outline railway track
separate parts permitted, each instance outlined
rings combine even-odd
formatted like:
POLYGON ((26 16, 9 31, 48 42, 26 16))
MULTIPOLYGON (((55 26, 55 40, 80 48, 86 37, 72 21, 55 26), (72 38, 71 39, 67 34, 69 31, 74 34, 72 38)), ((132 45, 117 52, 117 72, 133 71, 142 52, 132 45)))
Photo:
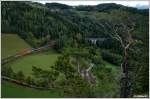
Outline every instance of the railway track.
POLYGON ((18 58, 31 54, 43 51, 45 49, 50 48, 54 46, 55 41, 52 42, 41 47, 28 49, 25 49, 19 52, 14 55, 8 57, 1 60, 1 65, 3 65, 9 62, 16 60, 18 58))
MULTIPOLYGON (((21 57, 35 53, 40 52, 46 49, 51 48, 54 46, 55 42, 56 41, 52 41, 52 42, 41 47, 28 49, 25 49, 19 52, 14 55, 8 57, 1 60, 1 65, 3 65, 7 63, 15 60, 21 57)), ((22 82, 18 80, 13 79, 6 76, 1 76, 1 79, 7 81, 14 83, 18 85, 19 85, 30 88, 42 90, 45 90, 54 89, 49 87, 48 88, 35 86, 36 85, 31 85, 24 82, 22 82)))

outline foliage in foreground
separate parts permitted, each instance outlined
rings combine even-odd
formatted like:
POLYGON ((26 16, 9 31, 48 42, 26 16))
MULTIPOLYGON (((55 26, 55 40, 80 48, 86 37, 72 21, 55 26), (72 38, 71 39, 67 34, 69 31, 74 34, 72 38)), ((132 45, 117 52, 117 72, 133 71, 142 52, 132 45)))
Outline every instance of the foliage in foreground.
MULTIPOLYGON (((94 6, 93 7, 89 6, 84 7, 80 6, 75 9, 69 9, 72 8, 65 5, 58 4, 56 8, 60 7, 59 11, 51 11, 56 9, 51 8, 47 3, 47 6, 38 4, 35 5, 33 2, 2 2, 2 32, 4 33, 9 32, 18 34, 30 44, 34 47, 36 46, 40 46, 44 44, 50 40, 56 40, 56 44, 55 49, 60 52, 62 52, 63 48, 68 47, 78 48, 83 47, 92 46, 87 42, 87 38, 92 37, 106 38, 110 38, 109 34, 113 34, 112 28, 114 23, 115 24, 125 23, 128 27, 130 22, 124 20, 127 19, 134 19, 135 23, 135 29, 131 33, 133 40, 137 41, 137 44, 133 44, 129 50, 129 58, 128 56, 129 62, 128 66, 129 68, 130 78, 132 81, 133 85, 132 87, 134 94, 144 93, 148 93, 149 84, 148 75, 149 71, 148 60, 148 52, 149 52, 148 48, 149 42, 148 43, 149 38, 148 25, 148 12, 145 10, 141 10, 125 7, 121 5, 113 4, 105 4, 94 6), (61 10, 65 8, 71 10, 61 10), (137 68, 142 67, 141 70, 137 68), (109 25, 105 24, 109 22, 109 25), (104 31, 107 30, 107 32, 104 31), (138 74, 137 72, 138 69, 138 74)), ((101 46, 100 41, 96 46, 97 49, 105 49, 109 50, 114 53, 105 53, 105 58, 106 60, 119 65, 119 66, 122 54, 122 50, 119 45, 117 41, 112 42, 108 40, 107 42, 103 42, 105 46, 101 46), (114 61, 113 56, 115 56, 115 60, 114 61)), ((59 59, 66 65, 59 64, 61 62, 56 63, 61 66, 69 66, 68 70, 74 71, 73 64, 67 64, 68 60, 59 59)), ((127 37, 120 27, 118 33, 125 41, 128 40, 124 38, 127 37)), ((62 73, 64 68, 59 66, 57 69, 62 73)), ((67 76, 72 75, 69 71, 63 75, 67 76)), ((92 60, 97 60, 101 57, 97 56, 92 60)), ((102 62, 97 61, 98 64, 102 62)))

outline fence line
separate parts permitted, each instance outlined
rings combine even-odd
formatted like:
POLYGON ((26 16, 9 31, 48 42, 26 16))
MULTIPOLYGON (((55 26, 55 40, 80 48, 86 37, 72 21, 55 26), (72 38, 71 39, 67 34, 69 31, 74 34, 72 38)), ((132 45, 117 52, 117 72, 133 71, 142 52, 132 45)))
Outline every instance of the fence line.
POLYGON ((55 89, 53 88, 47 87, 49 88, 43 87, 36 87, 38 86, 28 84, 24 82, 22 82, 18 80, 16 80, 6 76, 1 76, 1 79, 14 83, 22 86, 31 88, 36 89, 42 90, 46 90, 55 89))

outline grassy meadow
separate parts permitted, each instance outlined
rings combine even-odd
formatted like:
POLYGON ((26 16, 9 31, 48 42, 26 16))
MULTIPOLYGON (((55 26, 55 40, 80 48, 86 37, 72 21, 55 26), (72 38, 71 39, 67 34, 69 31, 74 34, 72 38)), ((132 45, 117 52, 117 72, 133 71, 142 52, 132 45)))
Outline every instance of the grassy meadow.
POLYGON ((44 52, 38 53, 33 54, 22 57, 21 58, 16 60, 13 62, 11 62, 5 65, 10 65, 12 68, 14 72, 22 71, 25 75, 26 76, 31 76, 32 74, 32 66, 38 67, 46 70, 50 68, 50 66, 52 66, 57 59, 57 57, 60 55, 55 52, 51 50, 51 51, 44 52))
MULTIPOLYGON (((60 54, 56 53, 54 50, 50 49, 47 51, 32 54, 22 57, 21 57, 14 61, 6 64, 3 66, 8 66, 12 67, 13 71, 16 73, 20 71, 22 71, 23 72, 25 76, 32 76, 32 66, 38 67, 43 69, 45 70, 50 69, 50 66, 54 65, 55 62, 60 54)), ((25 98, 37 98, 35 97, 42 98, 46 98, 54 97, 52 98, 59 97, 64 97, 64 95, 62 91, 58 90, 46 90, 48 91, 34 89, 23 87, 19 85, 14 84, 6 81, 2 81, 2 89, 1 87, 2 92, 2 94, 1 92, 2 97, 9 98, 9 97, 14 98, 24 97, 25 98)), ((17 35, 15 34, 3 34, 2 37, 2 58, 4 58, 14 54, 24 49, 31 48, 26 42, 17 35)), ((111 69, 114 75, 117 75, 119 70, 119 68, 118 67, 107 62, 105 62, 105 65, 106 67, 111 69)), ((113 83, 111 84, 109 84, 111 89, 113 89, 115 84, 113 83)), ((105 88, 108 90, 110 89, 105 88)))
POLYGON ((1 91, 2 89, 1 97, 10 98, 22 98, 20 97, 29 98, 48 98, 52 97, 54 98, 63 97, 63 93, 61 91, 57 90, 50 90, 46 91, 42 90, 38 90, 24 87, 11 83, 4 81, 6 82, 2 82, 1 91))
POLYGON ((106 67, 111 69, 112 73, 116 76, 120 73, 120 66, 117 66, 112 64, 105 61, 105 65, 106 67))
MULTIPOLYGON (((21 71, 27 76, 32 74, 32 66, 39 67, 43 69, 49 69, 50 66, 53 65, 59 55, 60 54, 58 54, 52 50, 51 49, 48 51, 44 52, 36 53, 22 57, 21 57, 18 59, 12 62, 6 64, 5 66, 9 66, 8 65, 12 67, 13 71, 16 72, 21 71)), ((25 49, 30 48, 31 48, 26 42, 17 35, 15 34, 2 34, 2 58, 5 58, 9 56, 13 55, 18 52, 25 49)))
MULTIPOLYGON (((49 50, 44 52, 36 53, 22 57, 12 62, 6 64, 3 66, 11 66, 14 72, 22 71, 23 72, 25 76, 31 76, 32 74, 32 66, 35 66, 46 70, 50 68, 49 67, 53 65, 59 55, 59 54, 54 51, 51 49, 49 50)), ((63 97, 62 93, 59 92, 59 90, 55 91, 56 90, 49 90, 47 91, 39 90, 28 88, 23 87, 9 82, 3 81, 2 85, 1 86, 2 94, 1 92, 2 97, 9 98, 9 97, 13 98, 25 97, 23 98, 31 97, 29 98, 35 97, 33 98, 40 97, 59 97, 63 97)), ((29 48, 31 48, 26 42, 17 35, 15 34, 2 34, 2 58, 5 58, 9 56, 13 55, 19 51, 29 48)))
POLYGON ((2 34, 1 37, 1 54, 2 52, 1 57, 2 59, 10 56, 15 54, 16 53, 25 49, 31 48, 31 46, 29 45, 22 39, 16 34, 2 34))

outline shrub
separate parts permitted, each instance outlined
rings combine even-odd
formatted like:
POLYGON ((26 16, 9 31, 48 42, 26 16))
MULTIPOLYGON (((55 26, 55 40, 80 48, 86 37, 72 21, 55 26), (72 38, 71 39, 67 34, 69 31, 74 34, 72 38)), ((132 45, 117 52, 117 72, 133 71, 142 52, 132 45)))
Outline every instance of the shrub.
POLYGON ((29 75, 26 79, 26 83, 31 84, 29 85, 34 85, 35 84, 33 78, 32 79, 29 75))
POLYGON ((35 85, 41 87, 46 87, 47 83, 44 79, 39 79, 35 81, 35 85))
POLYGON ((54 85, 60 86, 64 86, 65 84, 66 78, 64 74, 62 73, 61 72, 57 78, 54 83, 56 84, 54 85))
POLYGON ((11 67, 9 66, 3 66, 2 68, 2 72, 1 70, 3 76, 12 77, 13 75, 13 71, 11 67))
POLYGON ((20 81, 24 81, 25 79, 24 80, 24 75, 22 71, 19 71, 16 75, 16 79, 20 81))
POLYGON ((115 65, 121 66, 120 65, 122 61, 122 56, 121 56, 117 54, 111 53, 107 51, 103 51, 102 53, 102 57, 104 61, 105 60, 115 65))

